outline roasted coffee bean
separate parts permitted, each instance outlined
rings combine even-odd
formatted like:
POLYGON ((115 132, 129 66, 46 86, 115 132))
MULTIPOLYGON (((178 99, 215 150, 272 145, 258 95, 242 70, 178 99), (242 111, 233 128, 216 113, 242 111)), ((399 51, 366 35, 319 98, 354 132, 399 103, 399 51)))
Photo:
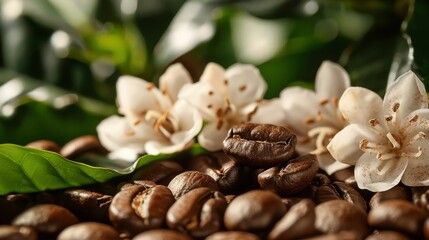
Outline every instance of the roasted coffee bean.
POLYGON ((211 190, 218 191, 218 186, 216 182, 213 178, 206 174, 201 172, 195 171, 185 171, 172 179, 169 184, 168 187, 171 191, 176 199, 177 199, 191 190, 196 188, 205 187, 210 188, 211 190))
POLYGON ((302 239, 303 240, 354 240, 359 239, 355 236, 357 235, 353 232, 346 231, 342 231, 337 233, 332 233, 324 234, 313 237, 302 239))
POLYGON ((231 193, 239 187, 240 182, 244 176, 244 169, 238 166, 237 163, 222 152, 215 152, 191 158, 188 167, 189 169, 205 173, 212 177, 217 183, 221 192, 225 193, 231 193))
POLYGON ((322 173, 316 173, 316 174, 311 183, 313 185, 317 187, 323 186, 324 185, 330 185, 331 183, 331 181, 328 176, 322 173))
POLYGON ((104 224, 95 222, 85 222, 70 226, 63 230, 58 236, 57 240, 115 240, 120 240, 119 232, 114 228, 109 225, 104 224))
POLYGON ((426 218, 428 217, 425 211, 415 206, 410 202, 404 200, 397 199, 393 200, 387 200, 382 202, 375 208, 370 211, 368 215, 368 221, 369 225, 377 229, 382 230, 394 230, 403 232, 414 236, 418 236, 422 234, 423 225, 426 218))
POLYGON ((293 206, 298 203, 304 200, 308 200, 313 202, 314 203, 312 199, 308 198, 293 197, 290 197, 286 198, 282 198, 281 200, 282 202, 285 206, 288 211, 292 206, 293 206))
POLYGON ((236 195, 226 195, 225 197, 226 201, 228 204, 233 200, 235 199, 236 195))
POLYGON ((403 234, 398 232, 392 231, 381 231, 376 233, 375 233, 368 236, 365 240, 411 240, 410 238, 403 234))
POLYGON ((32 148, 43 150, 46 150, 55 152, 59 153, 60 151, 60 147, 54 142, 50 140, 39 140, 27 144, 26 146, 32 148))
POLYGON ((150 230, 139 234, 133 238, 131 239, 134 240, 189 240, 193 239, 186 235, 176 231, 164 229, 156 229, 154 230, 150 230))
POLYGON ((23 226, 32 227, 38 231, 42 236, 47 236, 43 239, 50 238, 55 236, 64 229, 69 226, 75 224, 79 222, 75 215, 65 208, 57 205, 49 204, 41 204, 30 208, 20 214, 13 220, 12 224, 16 226, 23 226))
POLYGON ((182 166, 176 162, 170 161, 157 161, 159 162, 154 162, 136 171, 131 180, 147 180, 155 182, 156 184, 163 185, 167 186, 172 179, 177 175, 184 171, 182 166))
POLYGON ((425 208, 426 205, 429 201, 425 201, 425 197, 422 198, 422 194, 423 196, 429 189, 429 187, 412 187, 411 190, 411 195, 413 204, 420 207, 425 208), (422 201, 423 199, 423 203, 422 201))
POLYGON ((266 170, 258 175, 258 181, 262 189, 269 190, 277 193, 282 196, 295 194, 301 191, 306 187, 310 185, 311 182, 315 176, 319 168, 319 166, 316 155, 311 154, 306 154, 292 160, 285 164, 270 168, 266 170))
POLYGON ((200 238, 205 237, 221 229, 223 225, 223 217, 227 204, 227 203, 222 193, 206 188, 196 188, 186 193, 172 205, 167 214, 167 223, 170 229, 174 229, 187 234, 195 238, 200 238))
POLYGON ((222 232, 217 232, 212 234, 206 238, 204 239, 207 240, 260 240, 260 238, 256 235, 248 232, 232 231, 224 231, 222 232))
POLYGON ((259 190, 253 190, 236 197, 228 206, 225 213, 224 220, 225 225, 228 230, 241 231, 249 231, 254 232, 267 230, 270 227, 286 212, 286 208, 282 202, 279 196, 269 191, 259 190))
POLYGON ((0 225, 0 239, 5 240, 38 240, 37 233, 33 228, 29 227, 21 227, 9 225, 0 225))
POLYGON ((354 176, 354 167, 347 167, 349 168, 342 169, 337 171, 332 174, 332 176, 336 182, 337 181, 343 182, 347 179, 353 176, 354 176))
POLYGON ((364 198, 360 194, 360 193, 353 188, 342 182, 334 182, 333 184, 320 186, 316 192, 316 196, 315 197, 318 204, 329 201, 334 200, 345 200, 357 206, 362 208, 366 213, 367 209, 367 204, 364 198))
POLYGON ((297 140, 295 135, 286 128, 269 124, 264 124, 244 123, 235 126, 230 129, 225 140, 223 142, 223 149, 225 153, 233 158, 234 160, 243 165, 255 168, 268 168, 289 161, 295 151, 295 147, 297 140))
POLYGON ((300 239, 311 236, 315 235, 317 232, 314 226, 315 222, 315 204, 311 200, 305 199, 292 206, 290 209, 275 225, 269 234, 268 239, 280 240, 295 239, 300 239))
POLYGON ((315 225, 316 229, 323 233, 337 233, 343 231, 347 231, 355 233, 355 239, 362 239, 369 234, 369 228, 367 222, 367 215, 361 207, 354 206, 354 205, 346 201, 342 200, 333 200, 322 203, 316 206, 315 210, 316 214, 316 218, 315 225))
POLYGON ((93 220, 103 222, 108 222, 108 211, 110 204, 112 200, 112 196, 84 189, 69 189, 63 193, 60 201, 62 205, 69 209, 79 217, 89 220, 93 220))
POLYGON ((81 136, 74 139, 65 144, 61 150, 60 149, 60 154, 69 159, 73 159, 77 157, 86 153, 93 153, 99 155, 104 155, 108 152, 107 151, 101 144, 97 137, 96 137, 92 135, 84 135, 86 136, 81 136))
POLYGON ((372 198, 375 193, 370 191, 366 189, 360 189, 357 184, 356 180, 354 176, 352 176, 348 178, 344 181, 344 183, 353 188, 360 193, 363 198, 368 201, 372 198))
POLYGON ((137 185, 124 189, 115 195, 109 208, 109 217, 114 226, 116 226, 119 230, 127 233, 132 236, 147 230, 161 227, 164 224, 167 211, 174 202, 174 198, 170 190, 166 187, 162 185, 158 185, 153 187, 147 187, 143 185, 137 185))
POLYGON ((370 207, 373 208, 377 207, 380 203, 386 200, 395 199, 411 200, 410 199, 410 194, 408 190, 404 187, 400 186, 396 186, 384 192, 378 192, 374 194, 369 203, 370 207))
POLYGON ((429 239, 429 218, 425 220, 423 227, 423 232, 425 239, 429 239))

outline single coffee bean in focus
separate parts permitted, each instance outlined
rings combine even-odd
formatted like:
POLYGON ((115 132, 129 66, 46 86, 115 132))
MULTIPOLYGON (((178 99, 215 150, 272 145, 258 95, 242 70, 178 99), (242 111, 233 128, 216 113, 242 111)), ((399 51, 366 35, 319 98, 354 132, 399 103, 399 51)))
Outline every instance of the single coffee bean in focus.
POLYGON ((171 191, 176 199, 180 198, 180 197, 188 192, 193 189, 202 187, 206 187, 216 191, 219 190, 217 183, 213 178, 206 174, 201 172, 195 171, 186 171, 174 177, 170 182, 168 187, 171 191))

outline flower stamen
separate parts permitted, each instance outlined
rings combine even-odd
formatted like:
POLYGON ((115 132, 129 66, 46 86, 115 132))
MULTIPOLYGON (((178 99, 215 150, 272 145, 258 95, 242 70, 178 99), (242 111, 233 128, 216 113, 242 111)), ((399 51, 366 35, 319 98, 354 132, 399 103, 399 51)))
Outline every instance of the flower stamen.
POLYGON ((326 145, 327 146, 331 138, 335 135, 337 131, 334 128, 330 127, 317 127, 312 129, 308 132, 308 136, 311 138, 315 137, 317 134, 316 143, 316 149, 310 152, 313 154, 321 154, 327 151, 326 145))
POLYGON ((394 149, 398 149, 402 146, 401 145, 396 139, 393 135, 393 134, 389 132, 389 133, 386 134, 387 139, 389 140, 392 145, 394 149))
POLYGON ((413 153, 411 152, 402 152, 401 155, 403 157, 412 157, 416 158, 420 157, 423 153, 423 151, 422 147, 419 146, 418 149, 418 151, 413 153))

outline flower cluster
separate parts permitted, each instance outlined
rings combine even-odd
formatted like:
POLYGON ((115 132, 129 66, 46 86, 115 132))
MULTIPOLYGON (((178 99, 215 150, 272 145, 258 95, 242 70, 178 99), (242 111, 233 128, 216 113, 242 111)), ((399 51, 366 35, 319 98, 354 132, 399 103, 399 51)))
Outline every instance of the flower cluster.
POLYGON ((415 74, 410 71, 401 76, 389 87, 383 100, 378 94, 361 87, 351 87, 349 76, 341 66, 329 61, 324 61, 316 74, 315 91, 299 87, 288 87, 281 92, 279 99, 263 100, 267 84, 256 67, 244 64, 236 64, 226 69, 214 63, 208 63, 199 81, 193 83, 189 74, 181 64, 175 64, 169 67, 159 80, 159 88, 144 80, 129 76, 119 77, 117 84, 117 96, 118 110, 121 116, 112 116, 102 121, 97 128, 100 141, 110 151, 112 156, 135 160, 139 154, 154 154, 179 152, 189 147, 197 140, 200 145, 210 151, 220 150, 229 129, 236 124, 245 122, 266 123, 286 126, 296 133, 298 138, 297 151, 301 154, 312 153, 317 156, 320 167, 329 174, 345 168, 354 166, 355 178, 360 188, 375 191, 386 191, 401 182, 409 186, 429 186, 429 142, 426 137, 429 132, 429 113, 427 95, 424 86, 415 74))

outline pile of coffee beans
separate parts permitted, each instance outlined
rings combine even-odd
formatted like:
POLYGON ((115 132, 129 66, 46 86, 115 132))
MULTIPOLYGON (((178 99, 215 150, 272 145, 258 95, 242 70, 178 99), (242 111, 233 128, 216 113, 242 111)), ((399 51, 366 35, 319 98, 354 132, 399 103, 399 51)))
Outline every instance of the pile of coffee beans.
MULTIPOLYGON (((412 188, 399 185, 385 192, 374 193, 357 188, 352 168, 341 170, 330 176, 320 170, 316 156, 309 154, 299 156, 295 151, 296 136, 286 128, 270 125, 243 124, 232 128, 224 142, 224 150, 193 157, 154 162, 130 175, 106 183, 77 188, 31 194, 11 194, 0 198, 0 239, 31 239, 87 240, 110 239, 114 240, 203 239, 211 240, 230 239, 252 240, 263 239, 309 239, 340 240, 365 239, 370 240, 429 239, 429 187, 412 188)), ((106 154, 95 136, 84 136, 73 140, 61 148, 51 141, 39 141, 28 146, 59 152, 72 160, 83 154, 106 154)))

